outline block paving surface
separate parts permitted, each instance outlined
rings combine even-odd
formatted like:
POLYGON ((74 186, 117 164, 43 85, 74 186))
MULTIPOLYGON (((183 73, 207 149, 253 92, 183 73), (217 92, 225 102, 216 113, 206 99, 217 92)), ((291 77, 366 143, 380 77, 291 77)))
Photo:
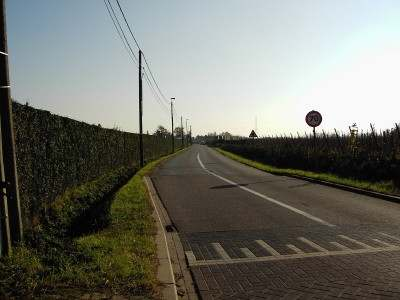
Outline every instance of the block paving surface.
POLYGON ((400 228, 386 226, 364 226, 344 226, 327 229, 326 225, 318 227, 280 228, 256 231, 241 231, 186 233, 180 235, 186 253, 192 253, 195 259, 191 266, 191 271, 202 299, 400 299, 400 249, 400 228), (355 254, 353 250, 362 250, 366 248, 373 252, 355 254), (273 249, 266 249, 259 244, 260 239, 273 249), (247 260, 250 254, 254 261, 241 263, 241 259, 247 260), (303 237, 312 242, 311 245, 298 238, 303 237), (256 261, 269 256, 269 261, 256 261), (327 252, 328 256, 319 256, 321 252, 327 252), (305 255, 292 256, 300 251, 305 255), (222 247, 215 247, 216 242, 222 247), (281 257, 287 255, 287 260, 281 257), (287 246, 294 245, 294 249, 287 246))

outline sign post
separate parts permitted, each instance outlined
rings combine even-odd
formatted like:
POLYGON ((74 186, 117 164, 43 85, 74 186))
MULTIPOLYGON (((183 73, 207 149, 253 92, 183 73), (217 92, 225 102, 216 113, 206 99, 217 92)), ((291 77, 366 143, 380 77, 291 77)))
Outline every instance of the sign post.
POLYGON ((316 132, 315 128, 319 126, 322 122, 322 115, 317 111, 313 110, 309 112, 308 112, 306 116, 305 120, 308 125, 313 128, 314 149, 315 151, 316 145, 316 132))

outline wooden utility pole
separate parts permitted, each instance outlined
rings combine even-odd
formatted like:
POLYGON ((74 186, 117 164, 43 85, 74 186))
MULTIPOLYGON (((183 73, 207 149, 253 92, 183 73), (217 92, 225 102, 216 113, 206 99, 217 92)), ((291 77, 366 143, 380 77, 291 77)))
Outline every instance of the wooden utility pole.
POLYGON ((171 138, 172 148, 172 152, 173 154, 175 150, 174 147, 174 127, 173 110, 173 100, 175 100, 175 98, 171 98, 171 127, 172 125, 171 130, 171 138))
POLYGON ((143 143, 143 128, 142 124, 143 110, 143 103, 142 95, 143 97, 142 88, 142 52, 139 48, 139 141, 140 161, 140 167, 141 169, 144 165, 143 143))
POLYGON ((190 144, 192 144, 192 127, 190 124, 190 144))
POLYGON ((183 149, 184 145, 184 135, 183 124, 183 120, 181 115, 181 146, 183 149))
MULTIPOLYGON (((8 52, 6 28, 6 21, 5 0, 0 0, 0 90, 1 147, 2 152, 1 159, 1 169, 3 169, 1 179, 2 192, 1 216, 3 221, 2 228, 2 236, 7 235, 7 221, 9 221, 9 236, 13 245, 22 241, 23 237, 21 213, 18 185, 14 131, 12 116, 12 104, 10 90, 8 63, 8 52)), ((10 250, 10 246, 3 244, 3 249, 10 250)))

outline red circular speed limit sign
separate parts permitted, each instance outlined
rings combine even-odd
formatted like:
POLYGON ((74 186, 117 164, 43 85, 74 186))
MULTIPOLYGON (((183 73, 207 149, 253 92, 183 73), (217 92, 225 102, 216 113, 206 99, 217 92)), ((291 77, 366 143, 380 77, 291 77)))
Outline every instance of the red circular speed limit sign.
POLYGON ((320 125, 322 121, 322 115, 317 111, 313 111, 315 110, 311 111, 307 114, 305 119, 307 124, 311 127, 316 127, 320 125))

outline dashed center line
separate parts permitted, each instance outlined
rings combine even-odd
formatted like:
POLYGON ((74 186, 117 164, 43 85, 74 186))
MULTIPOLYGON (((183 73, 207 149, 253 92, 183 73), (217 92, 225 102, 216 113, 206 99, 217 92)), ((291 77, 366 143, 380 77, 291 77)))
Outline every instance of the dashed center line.
POLYGON ((200 154, 198 152, 197 157, 197 159, 201 167, 208 173, 232 185, 236 186, 241 189, 268 201, 285 208, 291 211, 301 215, 307 218, 324 225, 331 227, 335 227, 335 225, 321 219, 301 210, 284 203, 262 194, 249 188, 242 186, 239 184, 226 178, 219 175, 207 169, 204 165, 200 158, 200 154))

